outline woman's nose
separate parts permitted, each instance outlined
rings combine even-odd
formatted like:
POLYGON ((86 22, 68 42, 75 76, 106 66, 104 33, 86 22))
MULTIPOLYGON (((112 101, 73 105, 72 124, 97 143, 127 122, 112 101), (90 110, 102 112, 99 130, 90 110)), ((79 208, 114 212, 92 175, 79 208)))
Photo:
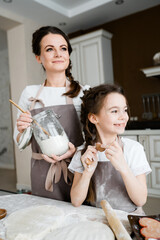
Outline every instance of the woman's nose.
POLYGON ((61 56, 61 52, 57 49, 55 51, 55 57, 60 57, 61 56))

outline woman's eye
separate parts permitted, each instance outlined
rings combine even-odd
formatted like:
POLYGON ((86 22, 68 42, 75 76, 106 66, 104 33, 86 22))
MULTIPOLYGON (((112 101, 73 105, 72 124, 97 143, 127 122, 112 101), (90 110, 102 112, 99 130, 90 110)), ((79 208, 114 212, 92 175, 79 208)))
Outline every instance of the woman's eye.
POLYGON ((62 48, 63 51, 67 51, 67 48, 65 47, 62 48))
POLYGON ((47 52, 52 51, 52 48, 49 48, 46 50, 47 52))
POLYGON ((123 110, 128 113, 128 109, 123 110))

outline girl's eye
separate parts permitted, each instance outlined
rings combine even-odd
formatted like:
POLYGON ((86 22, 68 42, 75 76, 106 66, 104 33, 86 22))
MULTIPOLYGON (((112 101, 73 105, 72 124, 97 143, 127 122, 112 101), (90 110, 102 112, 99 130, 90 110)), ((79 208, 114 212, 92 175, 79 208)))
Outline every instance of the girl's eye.
POLYGON ((117 113, 119 111, 115 110, 112 110, 111 113, 117 113))
POLYGON ((128 113, 128 109, 123 110, 128 113))

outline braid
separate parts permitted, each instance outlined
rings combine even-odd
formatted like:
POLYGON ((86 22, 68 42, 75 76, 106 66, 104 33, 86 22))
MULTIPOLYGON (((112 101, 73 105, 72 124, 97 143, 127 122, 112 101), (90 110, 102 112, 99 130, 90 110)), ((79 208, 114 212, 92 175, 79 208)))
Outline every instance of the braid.
POLYGON ((62 95, 68 96, 72 98, 76 97, 79 93, 81 89, 81 87, 78 81, 75 81, 73 77, 71 72, 72 66, 71 60, 70 60, 68 68, 66 70, 66 75, 68 78, 70 82, 70 90, 66 93, 65 93, 62 95))

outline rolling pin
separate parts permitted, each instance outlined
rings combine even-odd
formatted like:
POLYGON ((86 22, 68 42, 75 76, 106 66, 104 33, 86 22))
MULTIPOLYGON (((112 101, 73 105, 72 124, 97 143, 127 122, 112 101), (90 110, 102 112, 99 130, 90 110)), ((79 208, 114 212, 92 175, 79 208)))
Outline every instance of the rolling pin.
POLYGON ((132 240, 130 236, 125 228, 122 223, 117 216, 116 213, 110 205, 106 200, 102 200, 101 203, 102 208, 105 214, 109 224, 117 239, 118 240, 132 240))

